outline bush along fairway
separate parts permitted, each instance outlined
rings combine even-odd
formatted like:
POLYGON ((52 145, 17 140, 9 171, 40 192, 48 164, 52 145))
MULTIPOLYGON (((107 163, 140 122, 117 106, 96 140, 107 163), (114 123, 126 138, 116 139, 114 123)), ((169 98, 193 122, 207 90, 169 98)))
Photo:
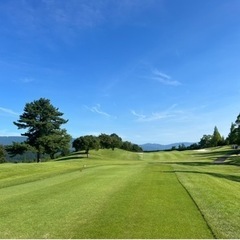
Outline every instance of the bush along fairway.
POLYGON ((1 173, 0 178, 0 238, 240 238, 240 230, 238 226, 240 221, 240 188, 239 184, 240 174, 237 157, 232 163, 230 158, 223 164, 213 164, 214 159, 226 154, 227 148, 220 149, 210 149, 205 152, 190 151, 176 152, 178 151, 151 153, 132 153, 116 149, 115 151, 107 150, 91 151, 88 159, 79 153, 54 161, 39 164, 35 163, 23 164, 1 164, 0 169, 1 173))

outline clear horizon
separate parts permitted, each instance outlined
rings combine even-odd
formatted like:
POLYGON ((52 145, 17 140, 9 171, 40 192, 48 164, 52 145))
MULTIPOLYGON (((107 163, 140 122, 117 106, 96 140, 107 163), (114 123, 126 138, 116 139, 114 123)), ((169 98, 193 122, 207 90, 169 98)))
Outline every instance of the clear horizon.
POLYGON ((43 97, 49 99, 54 107, 58 108, 69 122, 63 126, 74 138, 85 135, 94 135, 115 133, 125 140, 138 144, 151 143, 166 144, 184 142, 198 142, 204 134, 212 134, 215 126, 224 137, 228 135, 231 125, 236 119, 240 111, 239 107, 240 83, 239 53, 240 49, 240 0, 201 0, 196 1, 186 0, 125 0, 121 1, 105 0, 100 1, 70 0, 66 1, 50 0, 9 0, 0 2, 0 65, 1 73, 0 80, 2 91, 0 99, 0 136, 19 136, 22 132, 13 124, 23 112, 25 104, 43 97))

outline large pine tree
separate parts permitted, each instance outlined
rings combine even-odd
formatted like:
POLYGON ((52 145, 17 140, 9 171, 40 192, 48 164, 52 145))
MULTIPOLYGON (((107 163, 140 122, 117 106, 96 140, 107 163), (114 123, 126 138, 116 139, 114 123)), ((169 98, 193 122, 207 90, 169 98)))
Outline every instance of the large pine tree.
POLYGON ((60 151, 59 146, 62 148, 66 148, 67 143, 69 146, 70 136, 65 132, 67 131, 60 129, 61 125, 67 123, 68 120, 62 118, 63 113, 61 112, 50 103, 50 100, 43 98, 39 98, 41 99, 26 104, 24 110, 23 114, 20 116, 18 121, 13 123, 20 129, 27 129, 27 131, 21 135, 27 137, 26 143, 33 147, 37 153, 37 162, 39 162, 41 153, 47 153, 53 156, 56 151, 60 151))

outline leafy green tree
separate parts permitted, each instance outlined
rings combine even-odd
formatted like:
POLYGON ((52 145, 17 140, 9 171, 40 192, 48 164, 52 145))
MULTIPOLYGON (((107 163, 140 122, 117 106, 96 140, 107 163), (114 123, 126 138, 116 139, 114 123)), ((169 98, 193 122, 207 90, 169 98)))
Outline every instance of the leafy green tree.
POLYGON ((18 121, 13 123, 20 129, 27 129, 27 132, 23 133, 22 135, 27 137, 26 143, 36 149, 37 155, 37 162, 41 161, 40 160, 40 154, 50 152, 50 150, 46 145, 52 143, 59 141, 58 137, 61 135, 62 137, 62 132, 60 129, 61 125, 67 123, 68 120, 62 118, 63 113, 61 112, 50 103, 50 100, 43 98, 39 98, 41 99, 26 104, 24 109, 24 113, 20 116, 18 121), (57 137, 55 136, 60 135, 57 137))
POLYGON ((112 139, 110 135, 105 134, 101 134, 97 137, 99 138, 100 146, 101 148, 105 148, 107 149, 111 148, 112 144, 112 139))
POLYGON ((128 141, 124 141, 122 144, 121 148, 127 151, 131 151, 132 147, 132 143, 128 141))
POLYGON ((91 135, 87 135, 75 139, 72 144, 72 147, 75 148, 76 151, 80 151, 84 150, 88 158, 89 152, 89 150, 93 149, 98 150, 99 148, 99 139, 96 137, 91 135))
POLYGON ((195 143, 191 144, 188 148, 188 149, 193 150, 201 148, 200 147, 198 143, 195 143))
POLYGON ((143 150, 140 146, 136 144, 132 144, 132 146, 131 151, 136 152, 142 152, 143 150))
POLYGON ((121 149, 128 151, 138 152, 142 152, 143 150, 139 145, 135 144, 132 143, 128 141, 124 141, 123 143, 122 141, 121 149))
POLYGON ((199 144, 200 148, 207 148, 212 146, 212 135, 203 135, 203 136, 200 140, 199 144))
POLYGON ((111 144, 110 145, 112 150, 114 150, 116 148, 120 148, 122 144, 122 138, 117 135, 117 134, 114 133, 110 135, 111 140, 111 144))
POLYGON ((178 148, 179 151, 183 151, 187 149, 185 145, 185 143, 184 145, 183 143, 179 145, 178 148))
POLYGON ((1 144, 0 146, 0 163, 4 163, 6 161, 5 156, 6 152, 5 154, 5 150, 3 146, 1 144))
POLYGON ((229 144, 237 144, 237 133, 236 124, 232 123, 231 122, 230 132, 227 138, 228 145, 229 144))
POLYGON ((222 137, 219 132, 216 126, 215 125, 214 130, 211 140, 211 146, 214 147, 221 145, 223 144, 221 144, 222 142, 222 137))
POLYGON ((41 146, 43 146, 45 150, 45 153, 49 154, 51 159, 54 159, 56 153, 61 153, 61 155, 65 155, 68 153, 69 153, 71 137, 66 131, 65 129, 58 129, 60 130, 55 130, 52 134, 48 136, 42 136, 44 137, 40 138, 41 146))

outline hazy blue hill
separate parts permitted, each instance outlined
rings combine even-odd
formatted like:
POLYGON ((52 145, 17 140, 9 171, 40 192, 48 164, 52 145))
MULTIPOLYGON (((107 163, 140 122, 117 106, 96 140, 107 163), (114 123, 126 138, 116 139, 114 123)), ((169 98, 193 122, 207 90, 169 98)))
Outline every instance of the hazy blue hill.
POLYGON ((187 147, 193 144, 194 143, 186 142, 180 142, 178 143, 174 143, 165 145, 153 143, 148 143, 140 145, 142 147, 143 151, 151 151, 166 150, 171 149, 173 147, 177 147, 182 144, 183 144, 187 147))
POLYGON ((0 144, 3 145, 10 145, 14 142, 22 142, 26 140, 26 137, 20 136, 0 136, 0 144))

